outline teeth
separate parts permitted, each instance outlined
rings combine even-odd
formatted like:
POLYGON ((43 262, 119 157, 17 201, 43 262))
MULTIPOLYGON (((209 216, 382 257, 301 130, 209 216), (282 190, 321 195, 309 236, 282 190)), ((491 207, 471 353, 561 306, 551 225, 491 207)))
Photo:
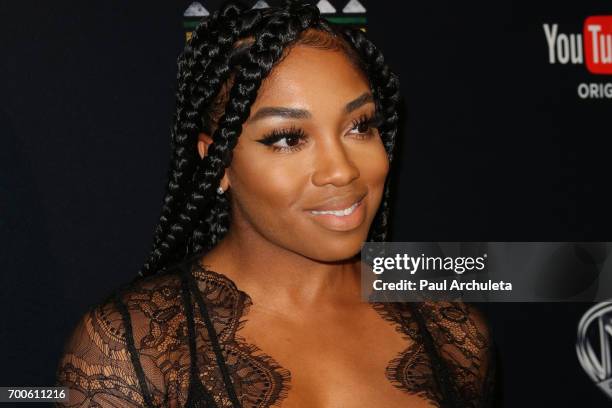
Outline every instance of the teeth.
POLYGON ((316 210, 311 211, 311 213, 316 215, 321 214, 329 214, 337 216, 346 216, 352 214, 355 209, 359 203, 359 201, 351 206, 343 210, 331 211, 314 211, 316 210))

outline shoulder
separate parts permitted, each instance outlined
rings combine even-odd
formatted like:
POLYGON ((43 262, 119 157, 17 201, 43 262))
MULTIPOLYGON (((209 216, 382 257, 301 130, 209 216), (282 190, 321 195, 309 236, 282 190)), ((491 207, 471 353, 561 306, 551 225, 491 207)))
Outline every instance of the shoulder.
POLYGON ((446 333, 451 338, 467 336, 473 337, 476 342, 483 345, 488 344, 491 339, 491 335, 488 322, 486 318, 480 309, 476 305, 462 302, 438 301, 429 301, 420 303, 418 309, 423 316, 428 327, 436 332, 446 333))
POLYGON ((474 304, 459 302, 439 301, 435 302, 423 302, 418 309, 423 318, 431 339, 452 375, 457 390, 466 401, 477 401, 485 398, 490 391, 495 365, 494 346, 490 328, 487 319, 481 310, 474 304))
POLYGON ((419 303, 417 309, 433 341, 443 356, 452 357, 454 362, 460 361, 464 366, 468 364, 478 370, 484 370, 490 360, 492 348, 492 338, 488 321, 482 312, 476 305, 461 302, 439 301, 428 301, 419 303))
POLYGON ((135 407, 147 406, 147 400, 160 407, 166 397, 168 376, 162 364, 171 357, 172 351, 178 350, 185 341, 182 331, 183 312, 181 302, 179 273, 165 273, 160 275, 139 279, 114 290, 98 303, 89 308, 79 319, 65 342, 63 352, 56 369, 56 384, 69 388, 69 400, 66 405, 92 406, 135 407))
MULTIPOLYGON (((82 315, 66 342, 56 373, 57 384, 70 388, 68 406, 135 407, 148 406, 145 399, 149 398, 154 406, 185 406, 191 381, 190 324, 196 341, 196 356, 210 355, 209 329, 193 294, 202 299, 212 324, 220 339, 233 338, 241 323, 240 318, 250 304, 250 298, 236 287, 233 281, 223 275, 207 269, 192 259, 187 259, 159 274, 135 280, 113 291, 82 315)), ((202 366, 200 370, 215 371, 214 367, 202 366)), ((212 360, 201 361, 197 364, 209 364, 212 360)))

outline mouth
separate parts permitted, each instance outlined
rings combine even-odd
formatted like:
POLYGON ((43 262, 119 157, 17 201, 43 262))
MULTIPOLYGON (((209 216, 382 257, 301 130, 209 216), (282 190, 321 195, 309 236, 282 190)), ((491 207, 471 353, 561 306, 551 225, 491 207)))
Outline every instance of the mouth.
POLYGON ((327 214, 342 217, 347 216, 353 213, 358 206, 359 206, 363 199, 362 197, 360 200, 351 205, 351 206, 344 209, 338 210, 322 210, 324 211, 310 210, 311 214, 318 215, 323 215, 327 214))
POLYGON ((307 211, 313 221, 326 229, 334 231, 350 231, 356 229, 364 222, 366 214, 366 205, 365 198, 367 194, 365 194, 355 202, 345 208, 335 209, 330 209, 308 210, 307 211))

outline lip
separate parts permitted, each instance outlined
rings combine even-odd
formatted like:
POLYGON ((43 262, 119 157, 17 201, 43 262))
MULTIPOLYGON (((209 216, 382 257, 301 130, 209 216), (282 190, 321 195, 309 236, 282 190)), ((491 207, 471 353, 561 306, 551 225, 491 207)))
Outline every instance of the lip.
POLYGON ((336 211, 345 209, 351 206, 357 202, 361 202, 368 192, 364 193, 347 197, 333 197, 327 200, 318 206, 306 209, 306 211, 336 211))
POLYGON ((323 227, 329 230, 342 232, 354 230, 364 222, 366 214, 366 203, 364 199, 367 194, 365 194, 356 201, 348 202, 338 202, 326 205, 322 207, 306 210, 306 212, 313 221, 323 227), (356 203, 357 204, 352 213, 348 215, 342 216, 331 214, 314 214, 310 211, 335 211, 345 209, 356 203))

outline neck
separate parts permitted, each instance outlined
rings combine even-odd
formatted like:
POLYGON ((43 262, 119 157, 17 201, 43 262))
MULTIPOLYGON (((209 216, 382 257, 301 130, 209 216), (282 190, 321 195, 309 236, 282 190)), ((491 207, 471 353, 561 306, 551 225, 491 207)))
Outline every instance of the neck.
POLYGON ((262 307, 271 311, 308 310, 333 307, 337 305, 358 302, 360 298, 360 271, 361 263, 358 256, 346 260, 331 262, 320 261, 309 258, 270 242, 251 228, 230 229, 225 237, 201 259, 203 264, 233 280, 239 289, 247 293, 253 301, 254 306, 262 307))

